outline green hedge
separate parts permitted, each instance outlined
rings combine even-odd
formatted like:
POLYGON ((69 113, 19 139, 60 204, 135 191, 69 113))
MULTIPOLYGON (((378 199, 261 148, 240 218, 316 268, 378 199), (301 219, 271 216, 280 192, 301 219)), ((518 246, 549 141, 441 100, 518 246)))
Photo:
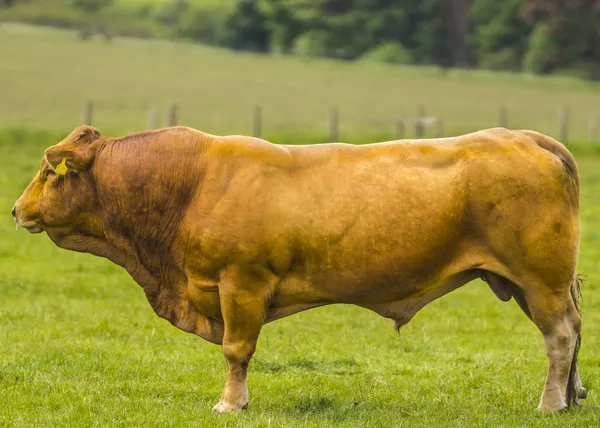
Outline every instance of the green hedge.
POLYGON ((63 2, 49 0, 45 2, 31 2, 21 3, 9 8, 0 8, 0 21, 9 22, 15 22, 79 30, 82 31, 82 35, 93 33, 100 33, 109 36, 117 35, 144 38, 165 38, 168 34, 168 29, 156 22, 116 8, 109 8, 100 13, 92 15, 71 7, 63 2))

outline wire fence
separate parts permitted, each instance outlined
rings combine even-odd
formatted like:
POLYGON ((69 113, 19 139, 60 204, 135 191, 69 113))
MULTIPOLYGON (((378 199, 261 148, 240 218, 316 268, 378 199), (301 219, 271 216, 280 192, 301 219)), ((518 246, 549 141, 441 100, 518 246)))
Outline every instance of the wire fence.
MULTIPOLYGON (((413 137, 417 139, 424 138, 427 131, 436 138, 442 138, 446 136, 444 118, 437 116, 427 116, 424 106, 419 106, 415 115, 398 117, 393 124, 393 135, 398 139, 406 138, 409 129, 413 137)), ((337 107, 331 107, 326 118, 328 141, 333 142, 338 141, 340 137, 340 124, 342 119, 337 107)), ((569 108, 562 107, 557 110, 557 139, 566 145, 569 141, 569 134, 570 120, 569 108)), ((263 134, 264 126, 262 105, 255 105, 249 113, 251 124, 251 135, 260 138, 263 134)), ((175 126, 178 124, 179 106, 173 102, 162 111, 165 127, 175 126)), ((588 122, 588 142, 598 143, 600 137, 597 117, 589 117, 588 122)), ((82 123, 92 125, 94 120, 94 105, 92 101, 85 101, 82 110, 82 123)), ((150 108, 148 114, 147 129, 157 129, 160 125, 161 110, 156 108, 150 108)), ((497 126, 509 128, 510 120, 508 108, 501 105, 498 110, 497 126)))

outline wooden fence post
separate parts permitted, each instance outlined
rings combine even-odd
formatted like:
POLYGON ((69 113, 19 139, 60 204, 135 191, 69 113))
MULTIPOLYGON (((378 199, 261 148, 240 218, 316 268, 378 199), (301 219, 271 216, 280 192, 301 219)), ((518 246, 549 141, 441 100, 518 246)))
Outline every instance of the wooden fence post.
POLYGON ((422 139, 424 136, 424 123, 425 109, 423 106, 419 106, 417 110, 417 114, 415 120, 415 138, 418 139, 422 139))
POLYGON ((92 125, 93 111, 93 105, 92 101, 89 101, 89 100, 84 103, 82 113, 82 124, 90 125, 91 126, 92 125))
POLYGON ((404 119, 399 117, 396 121, 395 126, 395 133, 396 139, 404 139, 405 131, 405 126, 404 119))
POLYGON ((435 123, 436 121, 436 137, 439 138, 443 138, 444 136, 444 123, 442 118, 438 117, 437 117, 435 123))
POLYGON ((559 137, 559 141, 564 144, 567 144, 568 140, 568 130, 569 112, 566 107, 561 107, 558 113, 559 137))
POLYGON ((328 137, 330 142, 336 142, 338 138, 339 132, 339 116, 337 108, 333 107, 330 112, 329 117, 329 125, 328 129, 329 133, 328 137))
POLYGON ((507 128, 508 126, 508 111, 506 107, 505 106, 501 106, 499 110, 498 119, 498 126, 501 127, 507 128))
POLYGON ((178 110, 177 105, 173 103, 167 108, 165 116, 165 122, 167 127, 176 126, 177 122, 178 110))
POLYGON ((253 109, 252 116, 252 135, 255 137, 259 138, 261 137, 262 129, 262 110, 260 105, 256 105, 253 109))
POLYGON ((153 108, 151 108, 148 115, 148 128, 150 129, 154 129, 158 128, 158 113, 157 109, 153 108))
POLYGON ((589 119, 588 125, 589 135, 589 139, 591 143, 597 143, 598 141, 598 122, 597 117, 593 117, 589 119))

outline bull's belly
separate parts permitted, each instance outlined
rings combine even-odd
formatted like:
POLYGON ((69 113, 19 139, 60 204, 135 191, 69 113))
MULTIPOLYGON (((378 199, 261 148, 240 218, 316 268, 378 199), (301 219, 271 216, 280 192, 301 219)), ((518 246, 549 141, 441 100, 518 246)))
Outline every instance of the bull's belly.
POLYGON ((396 278, 385 277, 385 281, 380 281, 376 278, 361 281, 328 277, 330 278, 320 281, 311 280, 305 277, 292 275, 283 279, 269 308, 266 323, 312 308, 337 303, 352 304, 372 310, 385 317, 393 319, 399 326, 407 322, 421 309, 429 303, 480 276, 480 271, 456 264, 444 269, 435 275, 409 276, 400 275, 396 278))
POLYGON ((492 259, 477 243, 469 239, 459 238, 436 243, 437 249, 424 245, 412 252, 394 251, 385 255, 354 258, 329 258, 330 262, 308 268, 304 265, 300 268, 293 269, 281 279, 271 304, 268 320, 275 319, 314 307, 337 303, 352 304, 372 309, 384 316, 393 318, 404 311, 411 313, 410 317, 421 307, 478 276, 477 268, 492 259))
POLYGON ((370 277, 357 277, 347 272, 345 273, 333 273, 317 278, 299 274, 293 274, 285 276, 279 285, 270 305, 267 321, 284 317, 311 308, 335 303, 352 304, 369 307, 391 302, 410 299, 423 293, 430 286, 430 282, 424 278, 420 280, 417 276, 384 274, 370 277))
POLYGON ((413 294, 419 292, 425 281, 420 282, 418 276, 384 273, 367 277, 355 275, 350 272, 336 272, 314 277, 310 277, 306 275, 296 274, 286 275, 282 280, 273 299, 273 305, 293 303, 349 303, 366 302, 373 303, 400 299, 408 297, 413 294))

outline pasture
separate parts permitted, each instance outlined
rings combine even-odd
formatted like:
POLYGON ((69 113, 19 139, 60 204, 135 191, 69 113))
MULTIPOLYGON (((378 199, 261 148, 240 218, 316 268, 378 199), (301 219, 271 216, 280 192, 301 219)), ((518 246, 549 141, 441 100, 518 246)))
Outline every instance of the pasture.
POLYGON ((326 119, 331 106, 338 106, 341 120, 340 139, 347 140, 355 135, 392 133, 398 116, 413 116, 420 104, 428 114, 443 117, 448 135, 497 125, 499 106, 508 108, 508 125, 515 128, 526 127, 557 136, 557 109, 562 106, 570 108, 571 128, 570 135, 573 140, 587 139, 587 125, 589 117, 600 116, 600 85, 563 77, 539 77, 475 71, 451 71, 443 75, 438 68, 416 67, 395 67, 373 64, 340 62, 236 53, 208 46, 128 39, 115 39, 110 44, 97 37, 88 41, 78 40, 77 33, 1 23, 0 28, 0 128, 11 127, 66 131, 78 125, 81 119, 81 106, 89 98, 96 106, 93 124, 103 132, 129 132, 146 128, 149 109, 153 107, 163 110, 173 101, 180 107, 180 122, 211 133, 251 133, 251 110, 258 103, 264 110, 264 135, 294 134, 299 131, 326 136, 326 119))
POLYGON ((279 142, 302 143, 326 136, 325 118, 330 105, 340 107, 342 140, 366 142, 392 128, 396 116, 413 114, 418 104, 445 118, 449 135, 497 124, 497 107, 508 106, 510 127, 527 127, 556 135, 556 109, 563 104, 571 107, 573 140, 585 138, 588 115, 600 114, 600 86, 560 77, 547 78, 463 71, 442 75, 437 69, 381 66, 241 54, 200 46, 128 39, 80 41, 72 32, 0 24, 0 186, 0 425, 13 427, 110 426, 176 427, 244 426, 519 427, 598 426, 600 401, 596 380, 600 374, 600 352, 597 345, 600 328, 600 156, 588 143, 571 144, 582 175, 581 198, 582 240, 579 271, 588 277, 583 289, 583 340, 579 361, 583 383, 589 394, 582 407, 553 417, 535 413, 548 367, 542 336, 514 302, 501 303, 482 281, 476 281, 430 304, 397 334, 392 322, 363 309, 340 305, 315 309, 268 324, 263 330, 249 371, 250 409, 234 415, 217 415, 210 410, 219 399, 225 379, 225 362, 218 347, 179 330, 155 316, 140 287, 120 268, 103 259, 56 248, 46 236, 15 229, 9 210, 38 169, 44 149, 62 139, 80 120, 80 106, 88 97, 98 105, 94 123, 103 133, 117 135, 146 128, 147 109, 176 101, 181 109, 180 122, 212 133, 249 133, 251 106, 263 104, 266 134, 279 142))
POLYGON ((589 396, 582 407, 553 417, 534 413, 542 389, 547 363, 541 334, 512 301, 502 304, 482 282, 476 281, 428 306, 397 334, 392 323, 367 310, 341 305, 315 309, 269 324, 264 328, 250 369, 250 410, 232 415, 216 415, 210 408, 218 401, 225 378, 225 363, 219 347, 178 330, 154 315, 141 290, 122 269, 102 259, 56 248, 45 235, 29 235, 25 230, 15 230, 9 209, 36 172, 44 149, 63 135, 31 132, 3 132, 0 137, 0 332, 0 425, 15 427, 50 426, 145 426, 149 427, 216 426, 408 426, 505 426, 596 426, 600 413, 597 380, 600 373, 600 355, 597 334, 600 328, 600 304, 598 282, 600 275, 600 181, 599 156, 591 154, 577 156, 582 174, 581 217, 584 226, 579 270, 589 278, 583 289, 583 343, 580 355, 580 371, 589 396))

